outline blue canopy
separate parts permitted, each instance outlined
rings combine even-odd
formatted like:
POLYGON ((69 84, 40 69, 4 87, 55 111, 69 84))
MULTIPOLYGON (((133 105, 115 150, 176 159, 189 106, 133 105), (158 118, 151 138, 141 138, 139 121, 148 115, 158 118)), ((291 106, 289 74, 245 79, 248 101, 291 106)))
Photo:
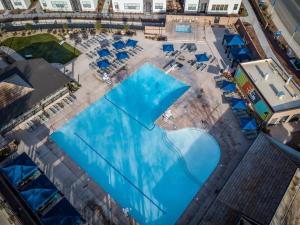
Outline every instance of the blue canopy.
POLYGON ((110 55, 110 53, 108 49, 100 49, 102 50, 98 51, 99 56, 101 57, 105 57, 109 55, 110 55))
POLYGON ((117 59, 120 60, 121 60, 129 58, 129 54, 128 56, 127 52, 118 52, 116 55, 117 59))
POLYGON ((251 58, 251 53, 249 49, 247 48, 231 48, 229 52, 229 53, 235 61, 236 60, 242 61, 246 60, 250 60, 251 58))
POLYGON ((206 54, 198 54, 196 55, 195 55, 197 62, 202 62, 210 60, 209 59, 206 54))
POLYGON ((80 215, 68 201, 64 198, 62 198, 55 206, 48 211, 45 215, 41 217, 42 224, 45 225, 71 225, 69 224, 75 225, 79 225, 83 223, 84 222, 80 215))
POLYGON ((24 153, 23 153, 2 168, 1 169, 2 172, 7 176, 11 183, 15 186, 17 186, 23 181, 31 175, 38 169, 35 163, 24 153))
POLYGON ((112 44, 114 48, 119 49, 125 48, 126 46, 124 42, 120 40, 112 44))
POLYGON ((128 39, 126 43, 126 46, 135 48, 137 45, 138 41, 132 39, 128 39))
POLYGON ((248 117, 246 118, 241 118, 240 121, 240 127, 241 125, 242 130, 247 131, 252 131, 257 130, 257 125, 255 119, 248 117))
POLYGON ((174 47, 173 44, 164 44, 163 47, 163 51, 165 52, 169 52, 174 51, 174 47))
POLYGON ((98 60, 97 64, 99 68, 103 69, 109 67, 110 65, 109 61, 106 59, 103 60, 99 61, 98 60))
POLYGON ((236 34, 225 34, 223 38, 224 44, 226 46, 241 46, 245 45, 245 43, 243 39, 242 39, 240 35, 236 34))
POLYGON ((236 89, 236 84, 228 81, 223 81, 221 87, 224 91, 230 92, 234 92, 236 89))
POLYGON ((44 175, 40 175, 38 178, 32 181, 25 186, 20 192, 23 197, 33 210, 37 211, 39 208, 44 206, 58 191, 51 181, 44 175))
POLYGON ((242 99, 233 98, 232 97, 231 102, 232 109, 241 110, 246 110, 247 108, 246 102, 242 99))

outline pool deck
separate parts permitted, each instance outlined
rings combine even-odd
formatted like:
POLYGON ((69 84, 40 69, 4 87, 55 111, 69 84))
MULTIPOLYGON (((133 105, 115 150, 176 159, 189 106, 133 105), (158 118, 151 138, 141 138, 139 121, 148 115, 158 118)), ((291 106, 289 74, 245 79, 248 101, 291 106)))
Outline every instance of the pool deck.
MULTIPOLYGON (((183 63, 184 67, 180 70, 171 71, 170 74, 191 86, 188 92, 179 99, 175 104, 170 107, 174 118, 169 120, 158 119, 157 124, 165 129, 178 129, 186 127, 194 127, 204 129, 214 136, 220 145, 221 149, 221 159, 216 169, 200 190, 179 220, 177 224, 199 224, 209 207, 214 201, 227 180, 244 155, 251 144, 240 130, 238 122, 231 110, 228 103, 224 102, 221 91, 216 86, 213 77, 219 73, 219 69, 229 64, 221 44, 224 29, 207 27, 204 29, 199 27, 204 33, 206 39, 197 41, 198 53, 206 52, 215 56, 216 60, 205 68, 202 72, 196 71, 185 61, 194 58, 194 54, 185 52, 183 54, 186 59, 183 63)), ((117 224, 133 224, 131 218, 126 216, 118 205, 110 197, 107 193, 103 190, 61 150, 49 140, 49 135, 55 130, 61 126, 110 90, 111 86, 96 78, 95 71, 90 70, 88 64, 92 60, 83 54, 65 67, 74 70, 74 76, 77 80, 79 75, 82 86, 75 94, 76 99, 74 104, 66 107, 44 124, 40 125, 35 131, 31 132, 20 127, 8 135, 22 140, 19 148, 20 152, 26 151, 45 173, 57 186, 90 224, 106 224, 107 219, 111 219, 117 224)), ((143 34, 139 32, 133 39, 137 39, 144 50, 134 58, 129 60, 127 64, 127 74, 130 74, 146 62, 152 63, 161 69, 170 59, 165 56, 161 49, 163 43, 144 39, 143 34)), ((175 49, 179 49, 182 42, 178 40, 174 41, 175 49)), ((113 85, 117 83, 120 79, 113 79, 113 85)))

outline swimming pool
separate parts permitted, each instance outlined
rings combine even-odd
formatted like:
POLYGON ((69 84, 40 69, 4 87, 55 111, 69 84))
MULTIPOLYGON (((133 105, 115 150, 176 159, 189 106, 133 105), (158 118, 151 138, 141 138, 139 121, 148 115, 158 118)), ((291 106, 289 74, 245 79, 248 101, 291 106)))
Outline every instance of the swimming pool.
POLYGON ((176 25, 175 27, 175 31, 178 32, 187 33, 191 33, 192 32, 192 28, 191 25, 176 25))
POLYGON ((166 74, 151 64, 143 64, 137 71, 108 93, 105 97, 101 98, 63 126, 51 135, 52 139, 84 170, 124 208, 128 208, 131 215, 141 224, 174 224, 205 181, 216 167, 220 157, 220 149, 213 137, 203 131, 189 128, 173 131, 166 131, 154 125, 156 119, 190 87, 180 81, 166 74))

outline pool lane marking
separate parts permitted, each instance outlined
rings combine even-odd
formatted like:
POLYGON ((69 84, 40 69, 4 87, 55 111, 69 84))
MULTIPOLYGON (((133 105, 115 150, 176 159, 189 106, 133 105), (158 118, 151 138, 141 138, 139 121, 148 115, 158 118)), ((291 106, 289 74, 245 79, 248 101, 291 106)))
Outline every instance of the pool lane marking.
POLYGON ((165 211, 161 208, 149 197, 141 190, 132 182, 124 175, 112 164, 104 157, 99 153, 86 141, 78 134, 75 131, 74 134, 76 136, 85 144, 93 151, 99 156, 112 168, 120 175, 131 185, 147 199, 162 212, 164 213, 162 214, 166 214, 166 211, 165 211))
POLYGON ((153 130, 153 129, 155 126, 154 122, 152 127, 148 127, 146 124, 142 124, 144 123, 138 120, 138 119, 131 115, 130 114, 129 112, 128 112, 120 106, 119 106, 111 100, 109 98, 106 94, 104 97, 104 98, 114 106, 118 109, 125 113, 127 115, 138 123, 143 127, 150 131, 153 130))

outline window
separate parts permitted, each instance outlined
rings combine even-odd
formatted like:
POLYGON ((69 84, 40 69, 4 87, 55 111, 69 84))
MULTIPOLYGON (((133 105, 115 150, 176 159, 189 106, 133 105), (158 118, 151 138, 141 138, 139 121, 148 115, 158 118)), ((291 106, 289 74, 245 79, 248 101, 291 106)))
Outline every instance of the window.
POLYGON ((162 10, 163 8, 163 3, 155 3, 155 9, 162 10))
POLYGON ((136 3, 124 3, 124 9, 133 10, 139 10, 140 8, 140 4, 136 3))
POLYGON ((47 4, 44 2, 41 4, 45 7, 47 7, 47 4))
POLYGON ((119 10, 119 6, 117 2, 115 4, 115 10, 119 10))
POLYGON ((61 9, 67 6, 66 2, 60 1, 52 1, 51 4, 53 8, 60 8, 61 9))
POLYGON ((214 11, 227 11, 228 9, 228 4, 213 4, 211 10, 214 11))
POLYGON ((193 11, 197 10, 197 4, 188 4, 188 9, 189 11, 193 11))
POLYGON ((238 8, 238 4, 234 4, 234 6, 233 10, 237 10, 238 8))
POLYGON ((82 4, 83 8, 91 8, 92 6, 91 7, 91 2, 87 1, 83 1, 82 4))
POLYGON ((22 2, 18 1, 17 1, 13 3, 15 4, 13 5, 18 6, 22 6, 22 2))

